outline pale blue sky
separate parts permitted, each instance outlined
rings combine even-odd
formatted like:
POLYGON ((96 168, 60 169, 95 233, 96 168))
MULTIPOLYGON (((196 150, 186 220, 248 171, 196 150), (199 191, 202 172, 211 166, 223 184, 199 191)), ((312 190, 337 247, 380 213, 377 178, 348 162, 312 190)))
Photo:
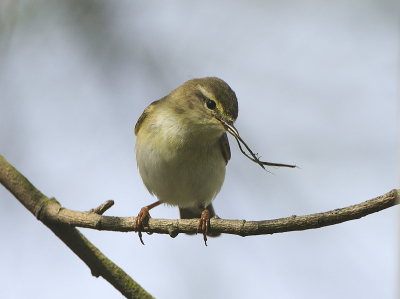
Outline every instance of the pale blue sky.
MULTIPOLYGON (((236 93, 239 101, 239 116, 235 125, 250 147, 267 161, 297 164, 301 169, 270 169, 275 175, 266 172, 243 156, 231 138, 232 160, 228 163, 225 184, 213 204, 221 218, 259 220, 315 213, 352 205, 383 194, 398 186, 398 78, 399 30, 397 1, 276 1, 65 1, 19 1, 17 7, 1 4, 0 67, 0 153, 46 195, 56 197, 64 207, 76 210, 89 210, 111 198, 117 203, 106 215, 135 216, 142 207, 154 201, 145 188, 137 171, 134 153, 134 125, 145 107, 190 78, 216 75, 226 81, 236 93)), ((205 248, 201 236, 180 235, 174 239, 160 235, 144 235, 145 247, 134 234, 81 230, 96 246, 156 298, 372 298, 397 298, 399 253, 398 206, 359 220, 316 230, 244 238, 226 235, 211 239, 205 248)), ((71 251, 4 189, 0 187, 0 256, 0 278, 4 298, 53 298, 56 291, 58 298, 122 298, 119 292, 102 279, 92 277, 88 268, 71 251)), ((159 206, 150 213, 154 218, 178 218, 178 208, 159 206)))

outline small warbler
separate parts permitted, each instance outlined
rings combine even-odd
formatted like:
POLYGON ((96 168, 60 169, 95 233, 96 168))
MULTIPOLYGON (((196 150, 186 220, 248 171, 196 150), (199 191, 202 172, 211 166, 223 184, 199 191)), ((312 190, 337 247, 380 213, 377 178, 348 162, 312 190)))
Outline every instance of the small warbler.
POLYGON ((135 147, 137 164, 142 179, 149 192, 157 197, 158 201, 148 206, 142 208, 136 219, 136 229, 139 234, 140 241, 144 244, 142 238, 143 221, 149 216, 149 210, 163 203, 179 207, 181 219, 200 218, 198 230, 202 231, 205 244, 207 240, 206 234, 213 235, 210 226, 210 218, 216 215, 211 203, 221 189, 225 176, 225 168, 231 157, 230 148, 226 132, 230 133, 235 137, 242 152, 249 158, 260 165, 295 167, 291 165, 262 162, 253 153, 240 137, 233 124, 238 116, 238 102, 234 91, 221 79, 214 77, 188 80, 164 98, 154 102, 147 107, 139 118, 135 127, 136 143, 135 147), (253 157, 248 156, 241 148, 241 141, 253 157))

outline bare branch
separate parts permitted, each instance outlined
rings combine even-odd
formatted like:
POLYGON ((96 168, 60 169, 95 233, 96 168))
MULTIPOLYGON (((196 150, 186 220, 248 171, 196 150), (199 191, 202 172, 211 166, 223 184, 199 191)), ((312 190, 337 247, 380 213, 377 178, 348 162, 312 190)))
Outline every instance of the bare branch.
MULTIPOLYGON (((215 218, 211 219, 211 225, 213 232, 231 234, 243 236, 260 235, 319 228, 357 219, 390 207, 399 203, 399 190, 395 189, 383 195, 359 204, 336 210, 303 216, 298 216, 294 215, 286 218, 260 221, 232 220, 215 218)), ((112 205, 113 201, 108 201, 99 207, 88 212, 80 212, 62 208, 60 204, 54 199, 45 198, 38 190, 32 189, 32 196, 41 197, 41 205, 37 205, 33 210, 39 219, 46 223, 65 224, 76 227, 90 228, 98 230, 117 231, 124 232, 135 231, 135 223, 136 217, 119 217, 105 216, 99 215, 112 205)), ((156 219, 150 218, 147 225, 143 228, 145 232, 153 233, 168 234, 174 237, 180 233, 197 233, 198 219, 181 219, 177 220, 167 219, 156 219)), ((30 207, 31 203, 24 203, 23 204, 30 207)))
MULTIPOLYGON (((94 276, 102 276, 128 298, 150 298, 148 294, 121 269, 110 261, 79 232, 74 227, 81 227, 101 230, 126 232, 135 230, 135 223, 136 217, 122 217, 102 216, 103 213, 113 205, 114 201, 108 201, 98 207, 88 212, 73 211, 62 207, 55 199, 46 197, 39 191, 0 155, 0 182, 29 210, 48 227, 89 266, 94 276)), ((294 215, 290 217, 272 220, 258 221, 232 220, 221 219, 216 217, 211 220, 211 227, 213 232, 246 236, 287 232, 319 228, 357 219, 393 206, 399 204, 400 200, 399 194, 400 190, 394 189, 383 195, 359 204, 336 210, 304 216, 298 216, 294 215)), ((175 220, 150 218, 143 232, 166 234, 174 237, 180 233, 197 233, 198 219, 185 219, 175 220)))
POLYGON ((101 215, 110 208, 114 205, 114 201, 113 200, 109 200, 107 201, 98 207, 94 209, 90 210, 90 212, 93 212, 99 215, 101 215))
MULTIPOLYGON (((216 233, 223 233, 244 236, 279 233, 293 231, 297 231, 318 228, 357 219, 393 206, 399 203, 399 190, 395 189, 383 195, 359 204, 336 210, 304 216, 298 216, 294 215, 286 218, 260 221, 232 220, 215 218, 211 219, 211 223, 212 231, 216 233)), ((111 231, 118 231, 122 232, 135 231, 135 223, 136 217, 122 217, 102 216, 89 212, 79 212, 63 208, 55 201, 46 207, 46 215, 43 216, 46 221, 57 223, 66 223, 72 226, 111 231)), ((145 232, 153 233, 168 234, 173 237, 181 233, 196 233, 198 224, 198 219, 181 219, 177 220, 167 219, 156 219, 150 218, 148 225, 143 228, 145 232)))
MULTIPOLYGON (((60 204, 53 198, 49 198, 45 196, 38 190, 21 174, 0 155, 0 182, 6 188, 31 212, 40 220, 72 250, 91 269, 92 275, 97 277, 101 276, 109 282, 127 298, 154 298, 149 294, 120 268, 111 261, 104 255, 92 244, 75 228, 62 221, 45 221, 49 218, 47 215, 55 215, 62 210, 60 204)), ((108 201, 104 204, 92 212, 85 212, 88 214, 103 217, 99 215, 111 206, 108 201)))

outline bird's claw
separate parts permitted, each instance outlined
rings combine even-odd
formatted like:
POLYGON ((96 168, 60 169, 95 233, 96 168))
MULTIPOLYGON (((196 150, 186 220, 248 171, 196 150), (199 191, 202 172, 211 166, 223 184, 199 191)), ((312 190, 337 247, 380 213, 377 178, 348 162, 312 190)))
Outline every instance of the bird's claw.
POLYGON ((199 222, 197 230, 197 232, 202 231, 203 235, 203 239, 205 243, 205 246, 207 246, 207 234, 209 233, 210 229, 210 213, 206 208, 202 213, 199 222))
POLYGON ((142 231, 144 228, 143 222, 148 218, 150 217, 149 210, 150 209, 146 206, 141 209, 137 217, 136 218, 135 225, 135 229, 138 233, 139 238, 142 244, 145 245, 142 238, 142 231))

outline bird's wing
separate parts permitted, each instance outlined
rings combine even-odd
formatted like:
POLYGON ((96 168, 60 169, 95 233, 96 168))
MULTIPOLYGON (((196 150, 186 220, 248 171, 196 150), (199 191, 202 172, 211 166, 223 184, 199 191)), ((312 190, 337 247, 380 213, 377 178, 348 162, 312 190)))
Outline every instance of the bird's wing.
POLYGON ((223 156, 227 164, 231 157, 230 147, 227 135, 225 132, 221 137, 219 141, 221 148, 223 156))
POLYGON ((156 101, 155 101, 148 106, 143 112, 141 116, 139 118, 135 126, 135 130, 134 130, 136 137, 144 121, 150 112, 155 109, 156 104, 157 105, 160 100, 156 101))

